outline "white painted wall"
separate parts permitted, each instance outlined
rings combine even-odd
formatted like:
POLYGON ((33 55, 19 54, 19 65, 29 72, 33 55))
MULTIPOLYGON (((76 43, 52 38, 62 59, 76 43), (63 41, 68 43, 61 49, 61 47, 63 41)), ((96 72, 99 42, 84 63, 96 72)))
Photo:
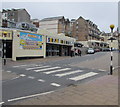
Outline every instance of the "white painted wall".
POLYGON ((12 53, 12 60, 15 61, 16 61, 16 57, 28 57, 41 56, 45 57, 46 55, 46 40, 44 35, 43 38, 43 48, 40 50, 36 50, 32 49, 28 50, 30 49, 20 49, 20 37, 16 36, 19 35, 20 35, 20 31, 14 30, 13 33, 13 42, 12 46, 13 44, 12 48, 13 46, 12 50, 13 48, 12 53))

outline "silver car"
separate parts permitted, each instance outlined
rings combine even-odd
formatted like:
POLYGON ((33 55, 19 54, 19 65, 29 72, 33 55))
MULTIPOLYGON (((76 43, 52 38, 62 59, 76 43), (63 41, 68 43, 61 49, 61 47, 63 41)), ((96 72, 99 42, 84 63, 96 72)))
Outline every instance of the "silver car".
POLYGON ((93 48, 89 48, 87 51, 88 54, 94 54, 95 52, 93 48))

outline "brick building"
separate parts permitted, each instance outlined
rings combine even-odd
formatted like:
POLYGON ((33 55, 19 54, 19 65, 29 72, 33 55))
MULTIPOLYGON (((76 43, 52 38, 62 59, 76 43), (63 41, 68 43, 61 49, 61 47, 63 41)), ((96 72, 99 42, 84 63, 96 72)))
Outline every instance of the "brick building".
POLYGON ((31 19, 31 23, 34 24, 38 29, 39 27, 39 21, 41 20, 37 19, 31 19))
POLYGON ((101 32, 98 28, 97 25, 92 22, 92 21, 84 19, 83 17, 79 17, 78 19, 74 20, 73 20, 72 24, 73 22, 72 27, 72 37, 73 37, 79 42, 83 43, 84 45, 84 46, 88 47, 97 48, 103 46, 107 46, 107 45, 106 43, 102 43, 103 44, 105 45, 101 45, 101 43, 102 42, 104 42, 104 38, 100 36, 101 32))
POLYGON ((100 33, 101 33, 96 24, 95 24, 89 20, 85 20, 83 17, 79 17, 78 19, 74 21, 72 33, 72 36, 78 40, 78 41, 82 41, 95 40, 99 40, 102 38, 99 37, 100 33))

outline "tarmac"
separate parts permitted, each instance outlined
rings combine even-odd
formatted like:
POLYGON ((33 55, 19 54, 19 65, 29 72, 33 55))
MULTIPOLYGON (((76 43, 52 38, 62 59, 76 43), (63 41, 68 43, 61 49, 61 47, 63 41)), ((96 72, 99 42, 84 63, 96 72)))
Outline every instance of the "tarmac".
MULTIPOLYGON (((118 94, 119 96, 118 89, 118 81, 120 80, 118 77, 118 75, 120 70, 119 68, 115 68, 117 69, 114 69, 113 75, 106 75, 99 78, 94 79, 88 82, 83 83, 76 85, 72 85, 62 89, 57 90, 52 93, 46 94, 47 95, 42 95, 35 97, 18 101, 13 104, 14 105, 117 105, 120 103, 118 100, 118 94)), ((100 65, 102 59, 104 58, 98 58, 96 61, 96 59, 93 61, 82 62, 79 64, 73 64, 73 66, 80 66, 85 67, 86 64, 88 67, 89 68, 94 67, 94 69, 100 69, 100 67, 105 70, 108 71, 108 68, 105 67, 100 65), (98 65, 96 65, 97 63, 98 65), (99 64, 100 66, 98 66, 99 64)), ((55 59, 54 60, 60 59, 58 58, 46 58, 44 61, 55 59)), ((106 61, 102 62, 102 65, 105 65, 106 63, 106 61)), ((119 55, 117 58, 116 58, 118 62, 119 55)), ((65 57, 61 57, 64 59, 65 57)), ((20 63, 19 61, 16 63, 20 63)), ((66 57, 66 58, 70 58, 68 57, 66 57)), ((105 56, 108 57, 110 56, 105 56)), ((41 60, 36 60, 39 61, 41 60)), ((16 76, 15 73, 14 75, 16 76)), ((41 61, 43 61, 42 59, 41 61)), ((13 63, 14 65, 14 62, 13 63)))

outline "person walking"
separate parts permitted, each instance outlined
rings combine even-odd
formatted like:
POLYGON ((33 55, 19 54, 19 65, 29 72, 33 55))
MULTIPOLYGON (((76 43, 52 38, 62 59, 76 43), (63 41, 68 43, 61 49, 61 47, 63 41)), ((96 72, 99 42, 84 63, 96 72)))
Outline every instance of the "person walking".
POLYGON ((74 49, 75 48, 71 47, 71 57, 75 56, 74 55, 74 49))
POLYGON ((82 50, 78 49, 78 55, 81 56, 81 51, 82 50))

